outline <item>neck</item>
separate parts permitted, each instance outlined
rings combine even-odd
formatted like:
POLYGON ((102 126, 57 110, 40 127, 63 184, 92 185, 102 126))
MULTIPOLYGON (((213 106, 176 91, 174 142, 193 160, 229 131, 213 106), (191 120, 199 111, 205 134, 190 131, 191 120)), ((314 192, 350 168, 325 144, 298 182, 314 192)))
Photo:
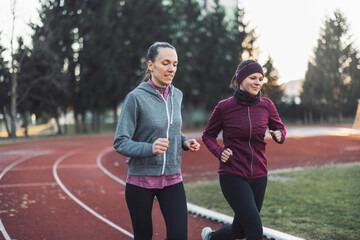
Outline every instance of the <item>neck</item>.
POLYGON ((165 88, 169 85, 162 84, 152 78, 150 80, 158 87, 163 88, 165 88))

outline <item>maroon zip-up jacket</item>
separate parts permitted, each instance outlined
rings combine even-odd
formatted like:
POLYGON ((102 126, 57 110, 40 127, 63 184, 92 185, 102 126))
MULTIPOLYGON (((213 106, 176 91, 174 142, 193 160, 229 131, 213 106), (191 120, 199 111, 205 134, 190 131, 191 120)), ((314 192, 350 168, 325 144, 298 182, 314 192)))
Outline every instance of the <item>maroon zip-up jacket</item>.
POLYGON ((239 176, 248 179, 266 176, 268 171, 267 166, 267 159, 265 153, 265 143, 264 139, 267 128, 271 130, 280 130, 282 134, 282 139, 277 143, 283 143, 285 139, 286 133, 285 127, 280 118, 276 108, 271 100, 267 98, 261 97, 259 102, 252 106, 245 106, 238 104, 236 98, 233 96, 230 98, 220 101, 214 110, 209 120, 202 137, 204 143, 211 152, 219 159, 220 163, 218 171, 220 175, 226 174, 239 176), (227 148, 231 148, 233 154, 226 163, 220 161, 222 151, 227 148), (221 130, 223 131, 223 139, 224 147, 220 146, 217 141, 217 137, 221 130))

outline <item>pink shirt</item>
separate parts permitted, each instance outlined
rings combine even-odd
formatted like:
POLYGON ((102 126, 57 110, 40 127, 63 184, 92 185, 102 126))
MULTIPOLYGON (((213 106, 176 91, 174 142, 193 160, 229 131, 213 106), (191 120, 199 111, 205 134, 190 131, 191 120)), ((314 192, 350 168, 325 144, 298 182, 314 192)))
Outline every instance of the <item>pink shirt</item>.
MULTIPOLYGON (((167 176, 163 175, 164 176, 142 176, 128 175, 126 181, 127 183, 135 185, 143 188, 154 189, 161 189, 167 186, 173 185, 183 181, 181 173, 176 174, 167 176)), ((150 79, 146 82, 151 86, 161 94, 162 94, 166 101, 169 93, 169 87, 163 88, 157 86, 153 83, 151 79, 150 79)))

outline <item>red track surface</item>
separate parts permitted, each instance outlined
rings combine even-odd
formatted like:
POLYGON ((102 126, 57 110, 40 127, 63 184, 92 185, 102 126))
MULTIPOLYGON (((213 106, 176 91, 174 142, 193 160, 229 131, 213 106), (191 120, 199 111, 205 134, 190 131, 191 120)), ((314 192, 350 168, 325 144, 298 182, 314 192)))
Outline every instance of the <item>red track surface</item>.
MULTIPOLYGON (((111 150, 113 135, 94 136, 50 139, 0 145, 0 218, 5 229, 0 236, 0 240, 5 239, 4 235, 8 234, 11 239, 25 240, 34 239, 47 239, 52 240, 67 239, 133 239, 125 233, 132 232, 130 219, 124 198, 124 186, 107 175, 98 167, 97 158, 109 172, 124 181, 127 169, 125 158, 111 150)), ((288 138, 283 145, 279 145, 268 139, 267 152, 270 170, 293 167, 306 167, 349 162, 360 162, 360 136, 338 137, 334 135, 324 137, 288 138)), ((217 161, 203 145, 198 153, 184 152, 182 169, 185 183, 195 181, 213 179, 217 178, 217 161)), ((197 216, 189 215, 189 240, 200 239, 201 230, 205 225, 216 229, 221 225, 211 221, 197 216)), ((165 239, 165 228, 159 208, 155 200, 153 213, 154 235, 153 240, 165 239)))

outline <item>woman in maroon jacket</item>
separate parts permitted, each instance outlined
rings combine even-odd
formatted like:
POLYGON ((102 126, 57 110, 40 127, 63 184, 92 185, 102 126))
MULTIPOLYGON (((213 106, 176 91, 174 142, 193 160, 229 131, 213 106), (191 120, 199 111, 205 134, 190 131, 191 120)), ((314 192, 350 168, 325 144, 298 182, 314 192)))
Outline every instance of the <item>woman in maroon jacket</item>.
POLYGON ((201 235, 203 240, 234 239, 259 240, 263 239, 262 221, 259 214, 263 202, 267 181, 267 159, 265 153, 265 133, 268 127, 269 132, 277 143, 284 143, 286 130, 273 103, 269 98, 260 97, 260 90, 263 84, 263 70, 260 64, 253 60, 247 60, 240 63, 230 85, 235 91, 234 96, 219 102, 211 116, 202 137, 207 148, 218 158, 220 163, 218 171, 221 188, 224 196, 235 213, 232 225, 226 225, 214 232, 209 226, 203 229, 201 235), (223 131, 223 146, 218 145, 217 138, 220 131, 223 131))

